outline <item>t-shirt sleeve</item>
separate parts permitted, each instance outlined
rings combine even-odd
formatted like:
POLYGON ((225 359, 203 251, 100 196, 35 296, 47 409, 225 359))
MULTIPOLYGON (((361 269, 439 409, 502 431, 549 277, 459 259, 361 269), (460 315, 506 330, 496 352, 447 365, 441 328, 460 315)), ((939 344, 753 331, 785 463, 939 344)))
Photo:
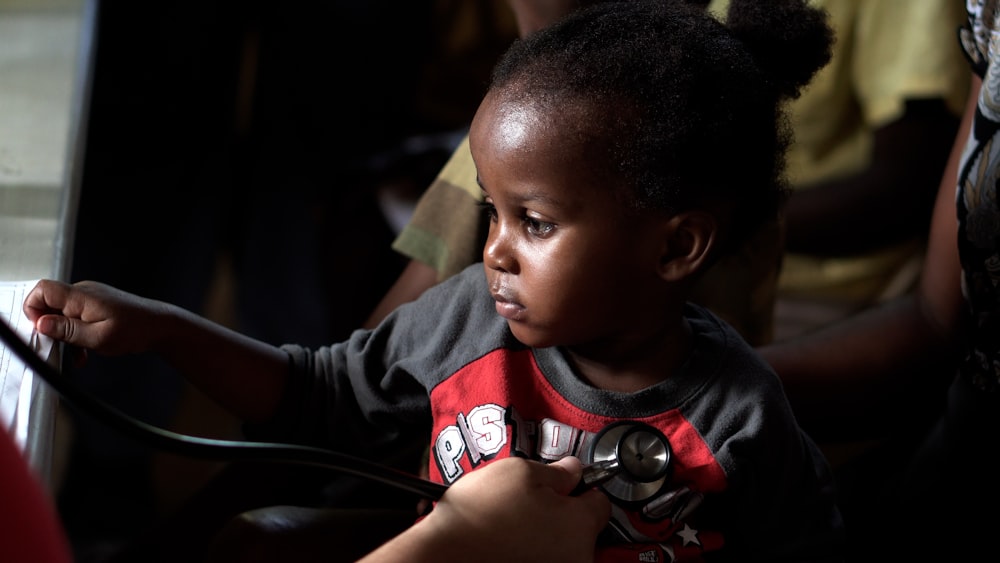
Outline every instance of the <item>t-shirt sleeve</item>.
POLYGON ((956 115, 960 115, 964 107, 968 84, 968 67, 957 40, 959 27, 967 20, 963 3, 950 0, 928 0, 916 2, 909 0, 891 0, 875 2, 858 2, 856 20, 851 34, 837 38, 850 44, 841 48, 851 53, 853 83, 866 121, 875 125, 885 124, 903 115, 905 99, 941 98, 956 115))
POLYGON ((487 227, 485 216, 478 208, 482 198, 476 179, 476 172, 467 136, 456 149, 437 177, 421 197, 410 220, 391 245, 393 249, 408 257, 429 265, 437 271, 439 282, 459 272, 469 265, 480 261, 487 227))

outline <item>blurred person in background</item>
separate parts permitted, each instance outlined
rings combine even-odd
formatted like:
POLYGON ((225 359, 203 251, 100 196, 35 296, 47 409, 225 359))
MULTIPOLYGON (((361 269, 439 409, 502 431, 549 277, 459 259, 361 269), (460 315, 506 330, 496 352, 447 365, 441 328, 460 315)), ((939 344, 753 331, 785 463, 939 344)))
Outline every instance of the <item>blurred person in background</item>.
MULTIPOLYGON (((832 60, 790 106, 795 139, 788 156, 789 177, 793 190, 783 217, 785 252, 778 284, 775 314, 775 340, 809 331, 912 290, 919 275, 935 194, 968 93, 969 72, 954 36, 966 16, 960 0, 811 0, 811 4, 827 11, 836 36, 832 60)), ((729 0, 712 0, 708 8, 722 14, 729 0)))

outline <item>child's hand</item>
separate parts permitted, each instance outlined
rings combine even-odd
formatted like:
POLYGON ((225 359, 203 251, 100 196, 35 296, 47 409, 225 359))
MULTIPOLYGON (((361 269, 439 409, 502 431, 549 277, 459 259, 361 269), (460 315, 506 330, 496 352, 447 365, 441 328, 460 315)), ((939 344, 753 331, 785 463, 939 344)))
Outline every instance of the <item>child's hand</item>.
POLYGON ((110 356, 144 352, 150 349, 163 323, 157 320, 158 314, 168 312, 165 304, 136 296, 97 282, 83 281, 72 285, 52 280, 41 280, 28 295, 23 305, 24 312, 39 333, 84 349, 88 349, 110 356))

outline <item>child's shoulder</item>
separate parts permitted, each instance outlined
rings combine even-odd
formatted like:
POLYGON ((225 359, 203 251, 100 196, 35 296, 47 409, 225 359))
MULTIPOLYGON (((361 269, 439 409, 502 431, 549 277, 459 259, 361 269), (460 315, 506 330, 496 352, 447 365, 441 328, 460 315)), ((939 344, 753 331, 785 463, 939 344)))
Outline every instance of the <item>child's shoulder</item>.
POLYGON ((693 361, 699 362, 699 369, 704 373, 716 373, 720 374, 737 373, 739 378, 749 381, 749 379, 779 382, 777 376, 773 369, 733 326, 724 319, 707 308, 692 302, 687 302, 684 309, 684 316, 690 325, 694 336, 694 350, 693 361), (754 374, 760 375, 760 379, 753 377, 754 374))
POLYGON ((716 337, 722 339, 721 345, 726 346, 752 348, 746 340, 741 336, 737 330, 722 317, 706 307, 693 302, 689 301, 684 306, 683 315, 692 327, 696 334, 711 337, 716 337))

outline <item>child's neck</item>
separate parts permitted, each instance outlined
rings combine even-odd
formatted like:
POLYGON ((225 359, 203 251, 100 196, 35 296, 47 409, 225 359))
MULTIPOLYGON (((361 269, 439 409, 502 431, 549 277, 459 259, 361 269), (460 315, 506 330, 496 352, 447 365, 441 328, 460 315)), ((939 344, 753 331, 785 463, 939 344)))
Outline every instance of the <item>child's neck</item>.
POLYGON ((578 374, 589 384, 600 389, 629 393, 641 390, 663 381, 677 370, 686 360, 691 350, 691 331, 690 326, 685 319, 681 324, 642 342, 634 342, 626 344, 574 347, 569 347, 565 349, 578 374))

